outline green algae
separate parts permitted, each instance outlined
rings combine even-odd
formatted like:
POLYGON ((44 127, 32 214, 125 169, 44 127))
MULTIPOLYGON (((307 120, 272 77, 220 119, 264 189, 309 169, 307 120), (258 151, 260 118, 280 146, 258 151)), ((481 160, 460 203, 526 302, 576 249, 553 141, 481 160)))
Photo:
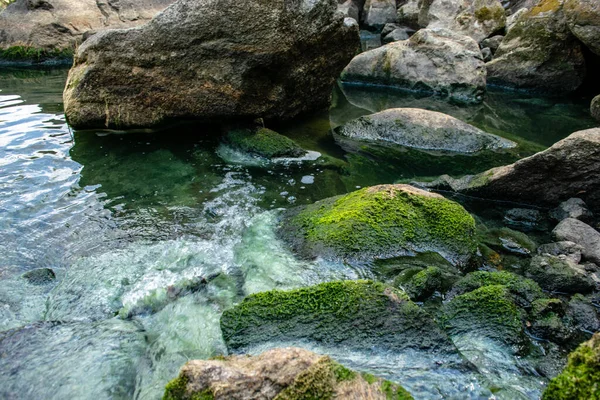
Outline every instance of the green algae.
POLYGON ((431 296, 436 291, 441 289, 444 283, 443 274, 439 268, 435 267, 429 267, 415 273, 403 282, 401 280, 395 282, 395 285, 400 285, 412 300, 419 301, 423 300, 431 296))
POLYGON ((377 258, 388 258, 421 252, 434 251, 456 264, 465 263, 476 250, 474 235, 475 223, 470 214, 460 205, 439 196, 430 195, 407 186, 386 185, 362 189, 344 196, 327 199, 305 207, 284 224, 284 238, 289 233, 300 236, 300 246, 296 250, 307 255, 320 255, 361 260, 367 260, 377 258))
POLYGON ((267 128, 260 128, 255 130, 247 129, 238 129, 229 131, 226 136, 227 143, 236 149, 254 155, 270 159, 280 157, 301 157, 307 152, 303 149, 291 139, 267 128))
POLYGON ((547 388, 543 393, 542 400, 578 400, 582 399, 591 400, 596 400, 600 399, 600 333, 596 333, 591 340, 579 346, 574 352, 569 355, 568 364, 562 373, 558 376, 550 381, 547 388))
POLYGON ((51 50, 38 48, 27 46, 13 46, 5 49, 0 49, 0 61, 21 62, 41 63, 49 60, 72 59, 74 54, 74 49, 53 49, 51 50))
POLYGON ((179 376, 168 383, 165 388, 165 392, 163 396, 163 400, 214 400, 214 395, 210 389, 207 389, 200 392, 192 393, 187 393, 187 386, 189 379, 185 376, 179 376))

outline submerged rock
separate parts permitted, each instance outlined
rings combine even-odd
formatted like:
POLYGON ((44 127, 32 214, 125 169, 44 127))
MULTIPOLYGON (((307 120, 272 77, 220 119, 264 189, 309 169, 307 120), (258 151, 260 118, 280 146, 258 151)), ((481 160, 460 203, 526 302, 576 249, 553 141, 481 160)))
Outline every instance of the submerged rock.
POLYGON ((175 0, 131 0, 109 1, 83 0, 17 0, 0 14, 0 60, 18 62, 23 61, 40 62, 53 58, 71 58, 75 48, 82 40, 85 33, 91 30, 100 30, 110 28, 123 28, 143 24, 175 0))
POLYGON ((560 241, 570 241, 580 245, 583 247, 582 254, 584 258, 595 263, 600 264, 600 233, 590 226, 576 219, 568 218, 559 223, 558 225, 553 231, 553 235, 560 241))
POLYGON ((273 399, 327 399, 331 398, 365 400, 383 400, 388 399, 409 400, 413 397, 399 385, 370 375, 357 373, 346 368, 326 356, 319 355, 300 348, 281 348, 270 350, 256 356, 232 356, 216 359, 190 361, 182 368, 179 377, 167 384, 164 400, 177 400, 203 398, 228 400, 273 399))
POLYGON ((205 120, 221 120, 225 118, 243 118, 288 119, 310 111, 325 109, 329 105, 332 87, 340 72, 360 46, 356 24, 345 24, 343 15, 337 12, 337 0, 263 2, 258 0, 240 1, 226 0, 179 0, 149 23, 138 29, 108 31, 94 35, 79 47, 64 93, 65 115, 74 128, 153 126, 171 118, 199 118, 205 120))
POLYGON ((235 149, 252 155, 269 159, 280 157, 300 157, 308 153, 292 140, 276 132, 266 128, 261 128, 256 130, 244 129, 238 129, 229 131, 225 138, 227 144, 235 149))
POLYGON ((549 206, 556 206, 562 201, 574 197, 581 197, 591 209, 600 209, 600 142, 600 127, 577 132, 558 142, 548 149, 518 161, 510 165, 494 168, 482 173, 457 179, 445 176, 427 186, 450 189, 459 192, 484 198, 488 198, 549 206))
POLYGON ((522 15, 510 29, 496 52, 494 60, 487 64, 488 83, 514 87, 520 89, 530 89, 545 92, 565 93, 574 91, 582 84, 586 73, 585 62, 580 42, 573 35, 568 27, 563 8, 564 0, 541 0, 537 6, 522 15))
POLYGON ((574 35, 587 47, 596 54, 600 56, 600 3, 596 0, 566 0, 564 4, 564 10, 569 28, 574 35))
POLYGON ((409 300, 405 293, 384 284, 367 281, 343 281, 326 283, 311 287, 288 291, 273 291, 260 293, 246 297, 243 302, 232 309, 225 311, 221 319, 221 327, 225 341, 229 349, 237 349, 256 344, 280 340, 299 340, 303 339, 355 349, 369 350, 375 348, 386 350, 421 349, 434 353, 454 351, 452 344, 430 315, 409 300))
POLYGON ((475 225, 473 218, 462 206, 439 195, 421 190, 407 185, 382 185, 362 189, 346 195, 325 199, 314 204, 290 210, 285 215, 279 232, 292 246, 300 254, 307 257, 323 257, 331 259, 345 258, 353 260, 367 261, 380 258, 389 258, 427 252, 436 252, 455 265, 467 263, 476 250, 475 225))
POLYGON ((336 129, 336 134, 353 139, 390 143, 418 149, 444 151, 462 153, 473 153, 485 150, 495 150, 516 147, 515 142, 488 133, 448 115, 437 112, 413 108, 397 108, 387 110, 353 120, 336 129))
POLYGON ((537 246, 526 234, 507 228, 494 229, 486 230, 480 233, 480 242, 497 251, 510 253, 523 256, 529 255, 536 250, 537 246))
POLYGON ((595 399, 600 391, 600 333, 596 333, 591 340, 582 344, 574 352, 570 354, 568 364, 562 373, 557 377, 550 381, 547 388, 542 396, 542 400, 566 400, 595 399))
POLYGON ((400 87, 410 90, 435 93, 463 102, 481 102, 485 91, 486 81, 486 72, 479 47, 474 40, 445 29, 421 29, 408 40, 391 43, 376 49, 365 52, 355 57, 342 73, 342 81, 400 87))

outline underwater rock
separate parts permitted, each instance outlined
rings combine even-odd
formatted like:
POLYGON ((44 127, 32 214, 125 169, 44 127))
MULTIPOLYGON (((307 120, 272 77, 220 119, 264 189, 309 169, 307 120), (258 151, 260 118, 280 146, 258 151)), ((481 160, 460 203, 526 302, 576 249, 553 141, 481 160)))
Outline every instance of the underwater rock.
POLYGON ((49 268, 39 268, 41 269, 36 269, 26 272, 23 276, 30 284, 37 285, 44 285, 52 282, 57 278, 53 270, 49 268))
POLYGON ((363 8, 361 20, 362 24, 364 27, 376 30, 381 30, 386 23, 392 23, 396 21, 397 17, 396 0, 366 0, 363 8))
POLYGON ((362 400, 384 400, 388 399, 409 400, 414 399, 407 391, 397 384, 366 374, 357 373, 346 368, 329 358, 300 348, 276 348, 252 357, 244 355, 226 357, 208 360, 199 360, 189 361, 181 370, 180 375, 166 386, 164 400, 203 399, 227 400, 274 399, 327 399, 332 398, 362 400))
POLYGON ((487 64, 488 83, 503 86, 508 86, 520 89, 536 90, 541 92, 566 93, 575 91, 583 82, 586 72, 585 62, 581 45, 569 29, 563 9, 564 0, 542 0, 533 8, 521 16, 509 31, 497 50, 493 61, 487 64))
POLYGON ((550 216, 556 220, 561 221, 567 218, 572 218, 577 219, 583 221, 590 221, 594 215, 587 209, 587 206, 584 201, 578 198, 573 198, 561 203, 558 207, 550 212, 550 216))
POLYGON ((518 255, 525 256, 529 255, 536 250, 537 246, 526 234, 507 228, 494 229, 486 230, 480 233, 480 242, 497 251, 506 252, 518 255))
POLYGON ((520 160, 510 165, 494 168, 480 174, 467 176, 459 179, 443 176, 438 180, 423 186, 448 189, 478 197, 499 200, 505 200, 556 207, 561 201, 574 197, 581 197, 592 210, 600 209, 600 144, 600 127, 576 132, 546 150, 520 160))
POLYGON ((414 91, 435 93, 462 102, 477 103, 482 101, 486 85, 486 71, 480 50, 476 42, 470 38, 445 29, 421 29, 408 40, 392 43, 360 54, 354 58, 341 74, 342 81, 398 87, 414 91))
POLYGON ((455 349, 445 334, 436 324, 431 316, 409 300, 406 294, 386 284, 367 281, 337 281, 289 291, 269 291, 248 296, 237 306, 224 312, 221 321, 221 327, 226 344, 230 350, 270 341, 304 339, 321 343, 361 350, 379 349, 390 350, 420 349, 437 354, 453 353, 455 349))
POLYGON ((172 118, 197 118, 207 121, 240 118, 290 119, 303 113, 325 109, 329 106, 333 85, 340 72, 358 50, 359 36, 356 24, 346 24, 335 0, 296 1, 282 0, 267 3, 260 0, 237 1, 231 0, 179 0, 147 24, 137 29, 107 31, 92 36, 79 47, 69 76, 64 95, 65 114, 71 126, 78 128, 153 126, 172 118))
POLYGON ((591 115, 598 121, 600 122, 600 95, 594 98, 591 103, 590 108, 591 115))
POLYGON ((544 400, 566 400, 597 399, 600 392, 600 333, 595 333, 591 340, 580 345, 574 352, 570 354, 567 366, 561 374, 555 378, 551 380, 541 399, 544 400))
POLYGON ((353 139, 395 144, 416 149, 433 150, 461 153, 474 153, 485 150, 494 150, 512 148, 516 146, 514 142, 495 135, 489 134, 475 127, 448 115, 437 112, 414 108, 395 108, 355 119, 336 129, 334 133, 353 139))
POLYGON ((568 218, 559 223, 558 225, 553 231, 553 235, 560 241, 571 241, 582 246, 583 248, 582 254, 584 258, 595 263, 600 264, 600 233, 590 226, 576 219, 568 218))
POLYGON ((543 219, 542 215, 540 211, 534 209, 518 208, 514 208, 507 211, 504 216, 504 220, 505 224, 513 227, 517 227, 523 230, 529 230, 540 229, 540 224, 542 223, 543 219))
POLYGON ((280 157, 300 157, 308 153, 292 140, 276 132, 266 128, 260 128, 255 130, 247 129, 237 129, 229 131, 225 138, 226 143, 235 149, 252 155, 269 159, 280 157))
POLYGON ((71 59, 75 48, 82 40, 85 33, 91 30, 95 30, 130 27, 143 24, 175 0, 122 0, 118 1, 92 0, 17 0, 0 14, 0 60, 4 62, 41 62, 50 59, 71 59))
POLYGON ((596 0, 566 0, 564 4, 564 10, 569 28, 574 35, 587 47, 596 54, 600 56, 600 3, 596 0))
POLYGON ((444 28, 460 34, 471 37, 478 43, 489 36, 502 30, 506 24, 506 17, 504 8, 499 0, 481 0, 477 1, 467 0, 452 1, 438 0, 433 0, 428 9, 426 20, 428 21, 427 29, 444 28))
POLYGON ((525 269, 525 276, 537 282, 544 290, 566 293, 587 293, 595 289, 596 286, 594 281, 584 267, 575 263, 565 258, 557 257, 547 254, 534 256, 530 264, 525 269))
POLYGON ((473 218, 462 206, 439 195, 418 189, 408 185, 381 185, 358 190, 347 195, 329 198, 315 203, 286 211, 279 230, 280 235, 302 256, 311 258, 322 257, 329 259, 346 259, 364 261, 402 256, 428 252, 436 252, 455 265, 461 265, 467 263, 476 250, 475 225, 473 218))

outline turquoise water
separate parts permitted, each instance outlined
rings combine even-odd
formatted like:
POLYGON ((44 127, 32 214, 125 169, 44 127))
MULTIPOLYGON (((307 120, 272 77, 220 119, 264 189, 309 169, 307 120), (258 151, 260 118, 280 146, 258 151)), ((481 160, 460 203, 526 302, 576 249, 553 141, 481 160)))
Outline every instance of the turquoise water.
MULTIPOLYGON (((595 125, 587 113, 586 100, 544 99, 492 91, 482 105, 463 108, 425 97, 353 87, 335 88, 333 109, 303 120, 272 127, 296 140, 318 160, 285 160, 273 164, 226 151, 220 143, 221 129, 187 122, 152 131, 130 133, 108 132, 73 132, 64 121, 61 96, 67 70, 1 70, 0 75, 0 327, 0 398, 159 398, 167 381, 175 376, 187 359, 212 357, 226 352, 218 324, 220 313, 248 294, 275 288, 295 288, 330 280, 383 277, 371 266, 298 260, 275 235, 278 210, 376 184, 427 179, 443 173, 464 174, 512 161, 549 146, 574 131, 595 125), (361 115, 400 105, 443 111, 485 129, 517 141, 520 146, 513 152, 472 157, 445 156, 402 149, 376 148, 342 142, 331 134, 332 128, 361 115), (56 279, 31 283, 22 274, 41 268, 52 268, 56 279)), ((431 357, 425 354, 362 354, 306 342, 305 346, 331 355, 350 366, 391 378, 426 398, 489 398, 491 386, 497 388, 499 398, 537 398, 544 380, 529 372, 530 365, 502 349, 475 339, 454 338, 462 352, 479 368, 468 372, 450 366, 433 370, 431 357)), ((477 203, 464 204, 490 226, 501 225, 501 207, 477 203)))

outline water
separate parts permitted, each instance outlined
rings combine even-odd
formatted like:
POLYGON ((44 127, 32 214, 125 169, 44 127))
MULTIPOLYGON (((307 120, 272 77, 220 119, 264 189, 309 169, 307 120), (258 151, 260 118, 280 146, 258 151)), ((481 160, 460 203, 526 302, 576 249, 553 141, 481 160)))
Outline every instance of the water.
MULTIPOLYGON (((205 358, 226 353, 218 322, 221 312, 249 294, 276 288, 295 288, 335 279, 374 278, 378 272, 364 265, 349 265, 297 259, 274 234, 279 210, 376 184, 426 179, 443 173, 464 174, 512 161, 548 146, 572 132, 593 126, 584 101, 542 99, 492 92, 483 105, 463 108, 425 97, 353 87, 336 88, 332 111, 274 127, 311 151, 305 159, 267 162, 234 153, 220 144, 220 129, 185 122, 159 130, 124 134, 113 132, 72 132, 64 120, 61 96, 67 70, 5 70, 0 71, 0 288, 0 398, 160 398, 165 385, 188 359, 205 358), (475 157, 443 156, 400 149, 366 148, 335 140, 329 131, 346 120, 394 106, 420 107, 442 111, 520 143, 516 151, 475 157), (56 278, 30 284, 22 274, 41 268, 52 268, 56 278)), ((496 378, 484 378, 479 372, 448 368, 434 369, 427 354, 363 354, 306 343, 307 347, 329 354, 353 368, 370 371, 403 383, 407 388, 428 398, 489 398, 492 385, 500 398, 536 398, 544 381, 527 375, 527 367, 503 349, 481 355, 482 349, 492 348, 473 339, 462 351, 482 371, 498 370, 496 378)), ((501 224, 499 208, 467 203, 468 208, 490 223, 501 224)))

